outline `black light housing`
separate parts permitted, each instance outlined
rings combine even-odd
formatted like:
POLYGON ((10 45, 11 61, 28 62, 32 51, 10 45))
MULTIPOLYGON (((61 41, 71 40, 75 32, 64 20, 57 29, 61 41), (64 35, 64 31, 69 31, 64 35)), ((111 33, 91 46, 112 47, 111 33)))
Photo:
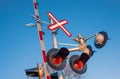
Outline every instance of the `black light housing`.
POLYGON ((73 55, 73 56, 71 56, 70 60, 69 60, 69 63, 72 70, 78 74, 84 74, 87 71, 87 64, 85 64, 84 66, 81 67, 81 64, 77 63, 79 61, 79 56, 78 55, 73 55), (75 65, 76 63, 78 64, 79 66, 76 67, 75 65), (81 67, 81 68, 80 67, 81 67))
POLYGON ((69 54, 69 53, 68 49, 63 47, 64 48, 62 48, 59 50, 54 48, 49 50, 47 54, 47 59, 48 65, 52 68, 56 70, 62 70, 66 65, 66 58, 69 54))

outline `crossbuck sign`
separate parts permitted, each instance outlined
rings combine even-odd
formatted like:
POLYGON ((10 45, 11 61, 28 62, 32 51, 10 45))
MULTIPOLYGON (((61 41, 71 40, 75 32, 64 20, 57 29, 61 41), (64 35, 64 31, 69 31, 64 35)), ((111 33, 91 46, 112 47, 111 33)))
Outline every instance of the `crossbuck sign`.
POLYGON ((50 24, 48 27, 51 31, 56 29, 57 28, 61 28, 69 37, 73 35, 63 26, 68 23, 67 20, 61 20, 60 22, 49 12, 47 12, 47 13, 51 20, 52 19, 54 22, 54 24, 50 24))

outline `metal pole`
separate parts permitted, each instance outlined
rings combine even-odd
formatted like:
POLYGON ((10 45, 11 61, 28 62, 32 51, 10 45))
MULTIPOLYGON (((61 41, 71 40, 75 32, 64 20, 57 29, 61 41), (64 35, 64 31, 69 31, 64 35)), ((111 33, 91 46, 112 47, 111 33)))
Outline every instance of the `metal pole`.
POLYGON ((48 73, 46 65, 47 65, 46 52, 43 38, 43 34, 44 34, 41 27, 40 19, 38 11, 38 9, 37 5, 38 5, 36 1, 37 0, 33 0, 33 2, 35 14, 37 25, 37 26, 39 37, 41 50, 44 63, 45 74, 45 78, 47 79, 51 79, 50 76, 50 74, 48 73))
MULTIPOLYGON (((58 45, 56 37, 57 32, 58 28, 57 30, 53 30, 52 33, 53 45, 54 48, 58 49, 58 45)), ((52 19, 50 19, 50 23, 53 24, 54 23, 52 19)))

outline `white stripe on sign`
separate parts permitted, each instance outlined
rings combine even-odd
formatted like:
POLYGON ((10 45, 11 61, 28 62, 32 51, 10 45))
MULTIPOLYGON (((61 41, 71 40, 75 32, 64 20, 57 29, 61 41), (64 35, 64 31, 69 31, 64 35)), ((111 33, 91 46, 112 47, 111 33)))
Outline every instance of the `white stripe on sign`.
POLYGON ((63 25, 67 23, 67 22, 68 21, 64 20, 56 24, 54 24, 49 26, 49 29, 53 30, 59 27, 64 27, 60 25, 63 25))

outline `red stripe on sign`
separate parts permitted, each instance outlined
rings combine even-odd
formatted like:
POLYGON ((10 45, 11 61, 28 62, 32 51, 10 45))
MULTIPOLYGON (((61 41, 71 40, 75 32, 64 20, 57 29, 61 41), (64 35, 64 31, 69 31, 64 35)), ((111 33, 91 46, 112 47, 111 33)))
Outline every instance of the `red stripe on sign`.
POLYGON ((51 77, 49 76, 47 76, 47 79, 51 79, 51 77))
POLYGON ((34 8, 37 9, 37 3, 35 1, 34 6, 34 8))
POLYGON ((43 34, 45 34, 41 31, 39 31, 39 36, 40 40, 43 40, 43 34))
POLYGON ((44 62, 47 62, 46 55, 46 54, 45 50, 42 50, 42 54, 43 56, 44 62))

